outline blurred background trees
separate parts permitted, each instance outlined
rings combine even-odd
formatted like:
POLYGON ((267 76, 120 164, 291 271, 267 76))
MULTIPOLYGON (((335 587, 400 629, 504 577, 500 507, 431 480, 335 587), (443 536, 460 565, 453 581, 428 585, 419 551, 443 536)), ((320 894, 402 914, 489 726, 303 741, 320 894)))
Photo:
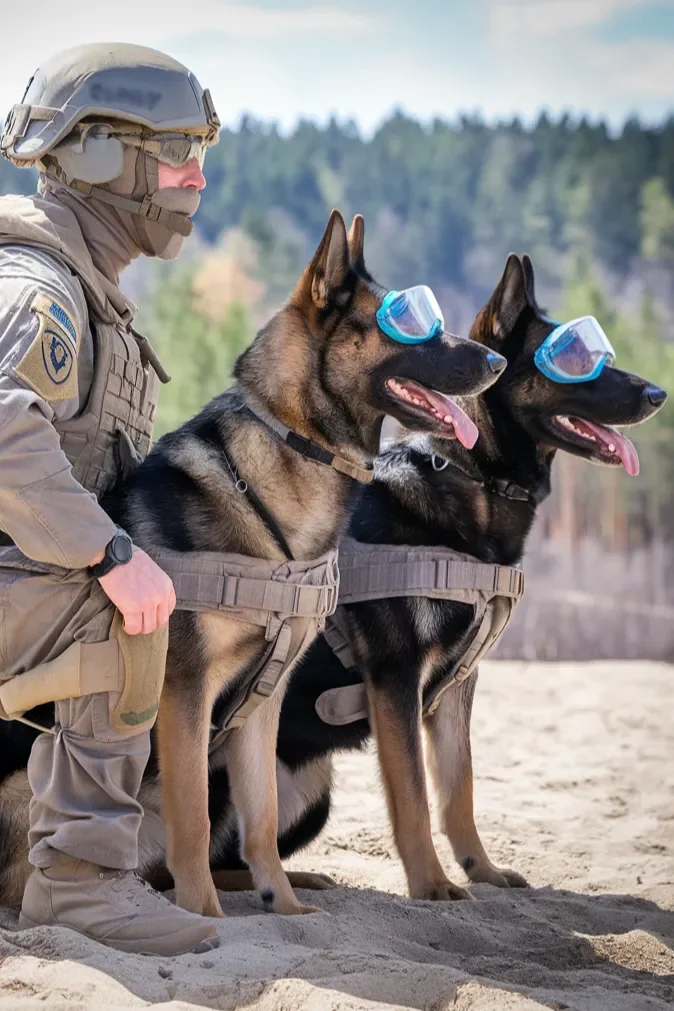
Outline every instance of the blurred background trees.
MULTIPOLYGON (((674 657, 674 567, 672 563, 674 476, 674 116, 653 127, 629 118, 618 132, 610 132, 605 124, 543 114, 527 129, 518 119, 489 127, 476 116, 424 124, 397 112, 367 139, 349 122, 320 126, 302 120, 288 136, 271 125, 244 118, 237 130, 226 129, 206 160, 207 185, 186 256, 173 265, 138 260, 122 278, 126 292, 143 307, 138 322, 151 339, 174 380, 161 393, 158 435, 176 426, 229 384, 232 363, 257 329, 285 299, 320 238, 332 207, 365 215, 367 265, 377 279, 391 288, 430 283, 443 307, 448 328, 463 334, 498 280, 508 251, 529 252, 536 268, 539 301, 557 318, 596 314, 615 346, 619 365, 651 377, 671 391, 673 400, 652 422, 634 432, 643 468, 637 480, 560 455, 555 465, 554 494, 544 508, 531 541, 528 566, 529 591, 502 649, 511 655, 551 657, 608 655, 674 657)), ((31 192, 35 178, 0 159, 0 192, 31 192)))

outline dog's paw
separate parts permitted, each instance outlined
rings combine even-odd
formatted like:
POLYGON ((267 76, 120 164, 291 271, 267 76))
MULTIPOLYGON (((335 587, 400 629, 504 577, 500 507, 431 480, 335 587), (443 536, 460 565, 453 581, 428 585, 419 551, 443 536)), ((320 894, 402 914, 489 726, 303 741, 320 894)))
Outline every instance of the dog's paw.
POLYGON ((410 890, 411 898, 429 901, 449 901, 470 900, 474 899, 468 890, 455 884, 449 880, 441 882, 431 882, 410 890))
POLYGON ((509 869, 500 869, 501 874, 505 879, 509 888, 526 888, 530 887, 528 881, 519 873, 509 869))
POLYGON ((327 875, 310 872, 287 872, 288 879, 293 888, 303 888, 313 890, 326 890, 339 887, 338 882, 327 875))
POLYGON ((467 868, 464 861, 464 867, 471 883, 486 883, 501 888, 525 888, 530 886, 524 877, 518 873, 509 869, 501 869, 492 864, 476 864, 467 868))
POLYGON ((176 895, 176 904, 187 911, 206 917, 217 918, 224 918, 224 914, 214 891, 213 896, 206 897, 201 901, 196 901, 194 897, 190 897, 182 901, 176 895))
POLYGON ((296 902, 278 902, 269 910, 276 914, 289 916, 294 915, 303 915, 324 912, 320 908, 315 906, 303 904, 296 902))

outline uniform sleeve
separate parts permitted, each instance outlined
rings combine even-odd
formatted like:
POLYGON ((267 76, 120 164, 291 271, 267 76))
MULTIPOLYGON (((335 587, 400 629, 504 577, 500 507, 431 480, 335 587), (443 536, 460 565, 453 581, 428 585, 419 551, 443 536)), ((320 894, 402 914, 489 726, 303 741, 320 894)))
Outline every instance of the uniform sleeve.
POLYGON ((4 276, 0 269, 0 525, 29 558, 69 568, 83 568, 112 538, 116 527, 92 495, 75 480, 53 423, 75 417, 88 394, 92 375, 93 347, 81 289, 74 279, 36 263, 34 276, 4 276))

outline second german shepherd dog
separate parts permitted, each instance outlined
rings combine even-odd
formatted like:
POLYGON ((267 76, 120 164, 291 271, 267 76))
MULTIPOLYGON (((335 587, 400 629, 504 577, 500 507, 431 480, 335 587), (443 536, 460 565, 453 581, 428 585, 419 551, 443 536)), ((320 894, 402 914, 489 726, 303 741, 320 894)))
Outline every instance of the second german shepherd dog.
MULTIPOLYGON (((288 856, 317 836, 325 824, 330 810, 331 756, 336 750, 359 749, 374 733, 396 846, 403 862, 411 897, 441 900, 471 897, 447 877, 433 845, 422 746, 422 723, 427 738, 430 768, 438 796, 441 826, 469 880, 504 887, 526 885, 520 874, 495 867, 484 849, 474 822, 470 723, 477 673, 445 692, 435 713, 422 721, 422 703, 464 651, 473 608, 467 604, 419 598, 398 598, 350 605, 348 609, 360 669, 345 670, 321 635, 311 646, 292 674, 281 711, 277 751, 282 856, 288 856), (318 717, 315 702, 324 690, 358 682, 362 677, 367 688, 369 718, 343 726, 326 725, 318 717)), ((447 547, 488 563, 518 565, 537 509, 550 492, 552 463, 559 449, 601 465, 636 469, 636 453, 630 441, 607 425, 631 426, 650 418, 666 400, 665 391, 638 376, 607 366, 594 381, 568 385, 554 384, 535 368, 534 353, 554 327, 537 306, 531 260, 511 254, 496 290, 475 321, 469 336, 507 357, 508 367, 497 385, 463 404, 479 428, 480 437, 472 453, 454 443, 419 435, 396 443, 377 460, 375 482, 366 489, 351 522, 350 535, 363 542, 447 547)), ((228 786, 224 771, 212 779, 212 816, 221 841, 212 850, 212 867, 220 869, 241 867, 236 829, 228 799, 228 786)))
MULTIPOLYGON (((383 418, 391 414, 403 425, 450 439, 474 428, 448 396, 477 394, 495 381, 506 362, 483 346, 445 333, 416 347, 392 341, 377 325, 376 313, 386 292, 367 272, 363 257, 363 220, 356 216, 348 236, 340 213, 333 212, 318 249, 287 303, 260 332, 235 364, 236 385, 208 404, 197 417, 161 439, 138 469, 103 502, 112 517, 151 555, 154 550, 227 552, 283 562, 286 557, 260 502, 296 559, 313 560, 336 546, 355 503, 357 486, 345 473, 313 462, 285 443, 246 409, 247 397, 252 397, 293 432, 341 458, 348 468, 367 466, 377 453, 383 418), (247 494, 234 490, 238 475, 258 496, 257 509, 247 494)), ((174 612, 170 620, 168 661, 155 735, 163 796, 161 810, 166 826, 166 863, 175 881, 177 904, 198 914, 223 916, 209 868, 209 733, 214 703, 233 697, 265 651, 264 630, 218 612, 174 612)), ((250 716, 244 727, 233 731, 211 761, 226 763, 237 816, 243 857, 268 908, 286 914, 312 911, 298 902, 281 865, 277 845, 278 823, 275 753, 278 718, 286 674, 274 694, 250 716)), ((0 787, 1 901, 20 901, 25 870, 27 805, 20 772, 31 733, 25 726, 4 724, 0 733, 4 781, 0 787)), ((152 786, 146 781, 142 799, 150 813, 152 786)))

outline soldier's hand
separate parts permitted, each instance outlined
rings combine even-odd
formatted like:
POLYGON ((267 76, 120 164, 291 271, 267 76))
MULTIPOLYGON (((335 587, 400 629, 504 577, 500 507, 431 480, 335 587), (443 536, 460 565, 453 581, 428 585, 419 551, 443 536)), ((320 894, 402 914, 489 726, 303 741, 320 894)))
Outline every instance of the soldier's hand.
POLYGON ((104 591, 121 613, 124 619, 124 630, 131 635, 140 633, 149 634, 167 623, 176 603, 175 593, 171 579, 141 548, 134 547, 133 556, 128 563, 117 566, 99 580, 104 591))

